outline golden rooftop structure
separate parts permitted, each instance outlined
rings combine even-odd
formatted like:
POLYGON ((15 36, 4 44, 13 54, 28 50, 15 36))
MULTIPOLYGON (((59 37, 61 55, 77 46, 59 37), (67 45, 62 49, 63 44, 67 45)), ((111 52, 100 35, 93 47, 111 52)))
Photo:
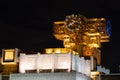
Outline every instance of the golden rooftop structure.
POLYGON ((63 42, 63 44, 65 48, 68 48, 76 51, 80 53, 81 53, 81 47, 85 47, 92 48, 100 48, 101 46, 101 42, 109 42, 110 32, 111 34, 110 30, 111 30, 110 26, 110 22, 104 18, 86 18, 85 16, 81 15, 73 15, 75 14, 66 16, 65 21, 60 21, 54 22, 54 30, 53 35, 54 35, 56 39, 64 41, 63 42))

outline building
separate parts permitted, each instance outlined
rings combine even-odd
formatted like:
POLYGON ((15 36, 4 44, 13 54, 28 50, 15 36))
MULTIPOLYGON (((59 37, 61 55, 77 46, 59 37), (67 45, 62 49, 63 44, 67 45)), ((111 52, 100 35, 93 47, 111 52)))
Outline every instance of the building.
POLYGON ((82 15, 67 15, 65 21, 62 21, 54 22, 54 30, 53 35, 54 35, 56 39, 64 41, 63 42, 64 48, 48 48, 44 49, 44 55, 42 52, 38 52, 35 54, 26 54, 26 52, 19 52, 21 51, 17 48, 13 49, 3 49, 2 51, 1 64, 1 73, 3 76, 5 75, 9 76, 9 80, 56 80, 61 80, 61 79, 65 80, 69 79, 70 80, 76 80, 80 79, 85 80, 99 80, 99 75, 104 73, 105 74, 109 74, 110 72, 110 70, 105 68, 101 66, 101 52, 99 48, 101 47, 101 42, 109 42, 109 38, 110 36, 109 32, 106 32, 109 30, 106 30, 108 26, 105 25, 107 20, 104 18, 91 18, 89 19, 85 17, 82 15))

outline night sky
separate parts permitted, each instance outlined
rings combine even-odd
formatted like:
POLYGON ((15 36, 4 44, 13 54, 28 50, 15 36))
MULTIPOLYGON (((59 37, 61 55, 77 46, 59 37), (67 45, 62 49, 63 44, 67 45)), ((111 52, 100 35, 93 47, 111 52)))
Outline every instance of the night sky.
POLYGON ((41 3, 41 0, 1 0, 0 3, 0 47, 1 51, 3 48, 16 48, 28 50, 38 50, 42 48, 62 47, 63 47, 62 42, 55 39, 52 33, 53 31, 53 22, 56 21, 61 21, 65 20, 65 16, 67 15, 76 14, 81 14, 88 18, 99 17, 103 17, 109 19, 111 23, 112 27, 112 32, 111 36, 110 41, 109 43, 102 43, 102 47, 100 48, 102 53, 102 65, 110 69, 112 73, 117 73, 118 71, 118 65, 120 65, 120 46, 119 48, 120 42, 119 34, 120 30, 119 31, 120 24, 120 2, 118 1, 115 2, 107 0, 43 0, 41 3))

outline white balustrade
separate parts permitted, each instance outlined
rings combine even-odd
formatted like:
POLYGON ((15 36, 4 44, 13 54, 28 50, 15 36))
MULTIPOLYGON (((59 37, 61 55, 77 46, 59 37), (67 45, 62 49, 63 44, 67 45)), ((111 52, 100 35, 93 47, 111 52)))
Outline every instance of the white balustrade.
POLYGON ((58 70, 60 69, 67 70, 67 72, 70 72, 72 70, 80 73, 85 74, 88 76, 90 75, 91 65, 91 61, 89 60, 85 60, 84 57, 79 57, 79 55, 75 55, 69 52, 69 53, 60 54, 56 53, 50 54, 40 54, 40 53, 32 55, 27 55, 24 53, 25 54, 21 53, 20 55, 19 70, 20 73, 26 73, 26 70, 35 70, 39 73, 43 70, 51 70, 51 72, 53 72, 58 69, 58 70))
POLYGON ((37 55, 27 55, 22 53, 21 55, 20 53, 20 57, 19 68, 19 72, 21 73, 25 73, 25 70, 36 70, 37 68, 36 64, 37 66, 37 61, 36 63, 37 59, 37 55))

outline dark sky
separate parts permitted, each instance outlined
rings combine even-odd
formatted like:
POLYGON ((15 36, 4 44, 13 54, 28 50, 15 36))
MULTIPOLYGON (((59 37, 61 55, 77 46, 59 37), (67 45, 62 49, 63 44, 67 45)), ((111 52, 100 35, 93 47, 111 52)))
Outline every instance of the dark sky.
POLYGON ((61 41, 56 40, 53 36, 52 32, 53 24, 54 21, 58 21, 65 20, 65 16, 67 15, 76 14, 81 14, 87 17, 87 18, 96 17, 104 17, 108 19, 110 19, 112 27, 112 34, 109 43, 103 43, 101 48, 102 56, 102 65, 106 66, 105 67, 110 69, 112 73, 114 73, 118 72, 118 65, 120 65, 120 46, 119 48, 120 42, 119 34, 120 14, 120 4, 119 0, 115 2, 113 0, 109 1, 111 0, 43 0, 41 3, 41 0, 1 0, 0 3, 0 49, 5 48, 16 48, 34 50, 39 50, 40 48, 57 47, 63 47, 61 41))

